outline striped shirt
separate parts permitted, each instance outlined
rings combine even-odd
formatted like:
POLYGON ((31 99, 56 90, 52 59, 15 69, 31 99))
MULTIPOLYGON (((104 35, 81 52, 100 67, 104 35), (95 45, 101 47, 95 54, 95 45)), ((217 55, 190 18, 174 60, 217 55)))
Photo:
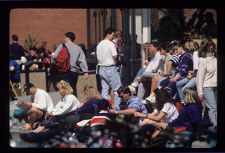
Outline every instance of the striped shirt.
POLYGON ((173 54, 170 60, 168 60, 172 62, 172 65, 175 69, 179 64, 181 55, 173 54))

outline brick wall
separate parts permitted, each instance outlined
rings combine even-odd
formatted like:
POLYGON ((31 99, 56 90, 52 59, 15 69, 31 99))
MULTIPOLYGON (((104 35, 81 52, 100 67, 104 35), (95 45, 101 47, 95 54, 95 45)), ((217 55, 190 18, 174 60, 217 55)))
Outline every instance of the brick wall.
POLYGON ((10 25, 9 30, 10 38, 12 34, 18 34, 19 38, 19 43, 24 46, 24 42, 28 35, 29 34, 38 41, 47 41, 47 49, 52 51, 54 43, 55 45, 64 40, 64 33, 70 31, 75 32, 76 36, 75 43, 79 43, 83 42, 87 46, 86 13, 86 9, 12 9, 10 13, 10 25))

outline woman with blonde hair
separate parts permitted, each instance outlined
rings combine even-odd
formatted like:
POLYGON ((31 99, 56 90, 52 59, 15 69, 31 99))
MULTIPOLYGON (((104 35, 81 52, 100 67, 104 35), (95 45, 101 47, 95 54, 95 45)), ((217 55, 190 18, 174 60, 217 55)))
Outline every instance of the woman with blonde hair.
POLYGON ((84 86, 84 87, 82 95, 82 97, 84 104, 86 102, 90 99, 94 97, 98 98, 96 99, 101 99, 102 97, 98 90, 94 87, 91 85, 88 85, 84 86))
POLYGON ((79 101, 73 94, 73 90, 69 83, 63 80, 57 83, 57 85, 58 91, 61 96, 61 97, 60 101, 56 104, 55 108, 50 112, 47 112, 46 115, 46 120, 43 121, 38 128, 33 131, 34 132, 40 132, 44 130, 50 123, 58 117, 61 117, 75 110, 80 106, 80 102, 79 101))
POLYGON ((202 104, 199 98, 196 90, 192 88, 185 88, 184 93, 184 105, 183 109, 180 110, 178 117, 174 120, 168 123, 161 123, 160 126, 161 127, 164 129, 168 127, 177 128, 183 127, 186 130, 194 134, 196 133, 197 129, 201 123, 202 121, 202 104))
POLYGON ((98 113, 101 111, 107 112, 108 108, 109 110, 110 105, 108 100, 103 99, 101 95, 96 88, 90 85, 86 85, 84 88, 83 93, 83 97, 85 100, 85 101, 82 106, 78 109, 75 111, 79 114, 89 113, 93 114, 98 113))

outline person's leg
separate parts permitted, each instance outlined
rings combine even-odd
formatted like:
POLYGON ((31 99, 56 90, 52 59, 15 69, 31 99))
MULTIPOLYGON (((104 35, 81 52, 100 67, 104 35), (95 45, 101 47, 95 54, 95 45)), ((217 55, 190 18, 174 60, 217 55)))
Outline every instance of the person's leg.
POLYGON ((141 77, 145 70, 145 68, 140 68, 138 72, 133 81, 134 82, 138 81, 140 77, 141 77))
POLYGON ((184 86, 182 90, 184 91, 184 89, 188 87, 189 88, 195 88, 196 86, 196 77, 193 78, 184 86))
POLYGON ((31 131, 37 133, 44 131, 45 130, 45 126, 39 126, 34 130, 31 131))
POLYGON ((109 95, 109 91, 110 87, 108 82, 107 75, 106 76, 107 71, 106 71, 105 67, 100 67, 99 70, 99 75, 101 79, 101 85, 102 87, 101 94, 104 99, 109 99, 110 98, 109 95))
POLYGON ((76 87, 79 75, 79 74, 75 72, 71 72, 70 75, 70 84, 73 89, 73 93, 77 98, 77 91, 76 87))
POLYGON ((108 77, 109 79, 109 83, 112 89, 114 97, 114 105, 117 106, 115 105, 119 106, 121 100, 117 92, 118 89, 122 86, 119 74, 117 72, 116 74, 116 69, 117 68, 113 67, 108 68, 111 69, 111 73, 108 77))
POLYGON ((151 87, 150 96, 152 92, 153 94, 154 91, 158 86, 157 82, 158 84, 158 81, 162 78, 159 76, 153 76, 152 78, 151 87))
POLYGON ((137 97, 138 97, 142 99, 143 99, 145 92, 144 86, 142 82, 141 83, 140 82, 138 86, 137 97))
POLYGON ((173 99, 174 96, 176 92, 176 85, 177 81, 173 81, 175 82, 170 82, 165 88, 169 94, 172 99, 173 99))
POLYGON ((30 124, 32 130, 33 128, 34 123, 44 115, 43 111, 40 110, 34 107, 32 107, 30 111, 29 118, 30 116, 30 124))
POLYGON ((204 88, 203 89, 204 96, 205 98, 205 102, 207 103, 205 103, 209 110, 208 112, 209 118, 211 122, 214 125, 212 126, 217 126, 217 101, 216 97, 217 99, 216 93, 217 95, 217 91, 216 88, 206 87, 204 88))
POLYGON ((182 90, 184 86, 188 83, 189 79, 187 78, 185 78, 181 80, 176 83, 176 86, 177 90, 180 100, 180 102, 183 102, 184 100, 184 95, 183 90, 182 90))

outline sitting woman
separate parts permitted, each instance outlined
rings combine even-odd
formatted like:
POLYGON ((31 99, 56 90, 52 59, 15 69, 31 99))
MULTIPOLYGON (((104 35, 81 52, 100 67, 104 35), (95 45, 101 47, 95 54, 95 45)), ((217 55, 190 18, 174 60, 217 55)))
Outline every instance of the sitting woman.
POLYGON ((151 124, 155 126, 155 127, 159 127, 159 125, 158 124, 162 122, 164 123, 168 123, 172 121, 178 117, 178 113, 179 114, 168 93, 164 88, 156 88, 154 91, 154 92, 156 96, 156 110, 152 111, 154 112, 150 114, 144 114, 137 112, 136 111, 135 116, 140 117, 144 119, 141 125, 147 124, 151 124))
POLYGON ((79 121, 85 119, 93 117, 95 114, 103 112, 106 113, 108 108, 105 106, 109 106, 109 104, 107 100, 102 99, 101 95, 100 94, 97 90, 97 89, 92 86, 86 85, 83 92, 83 98, 84 98, 86 102, 78 106, 77 104, 76 107, 70 111, 66 111, 70 113, 68 113, 64 115, 58 115, 59 119, 60 120, 56 119, 56 116, 50 120, 46 120, 46 122, 42 123, 41 126, 32 132, 40 132, 44 130, 46 128, 51 128, 54 124, 54 122, 59 122, 60 125, 61 123, 60 119, 63 118, 63 124, 74 125, 79 121), (78 115, 81 114, 83 115, 78 115))
POLYGON ((171 128, 177 128, 182 127, 193 134, 194 134, 201 123, 202 121, 202 104, 198 97, 197 92, 195 89, 191 88, 185 88, 184 93, 184 108, 180 110, 180 112, 177 118, 174 120, 168 123, 162 122, 164 123, 160 123, 160 127, 164 129, 168 127, 171 128))
POLYGON ((51 112, 47 112, 45 118, 46 118, 40 125, 37 129, 33 130, 33 132, 40 132, 44 130, 49 123, 50 122, 52 122, 52 120, 58 117, 61 117, 66 114, 70 113, 70 112, 75 110, 80 106, 80 102, 79 101, 73 94, 73 90, 71 86, 66 81, 62 80, 61 81, 57 83, 57 88, 59 89, 58 91, 61 96, 61 100, 59 101, 55 107, 51 112), (52 117, 53 116, 55 117, 52 117))
POLYGON ((86 85, 83 90, 83 94, 82 96, 84 100, 84 103, 74 112, 78 112, 76 113, 80 114, 90 113, 93 114, 100 112, 98 111, 101 104, 102 97, 100 93, 99 93, 97 89, 90 85, 86 85))

